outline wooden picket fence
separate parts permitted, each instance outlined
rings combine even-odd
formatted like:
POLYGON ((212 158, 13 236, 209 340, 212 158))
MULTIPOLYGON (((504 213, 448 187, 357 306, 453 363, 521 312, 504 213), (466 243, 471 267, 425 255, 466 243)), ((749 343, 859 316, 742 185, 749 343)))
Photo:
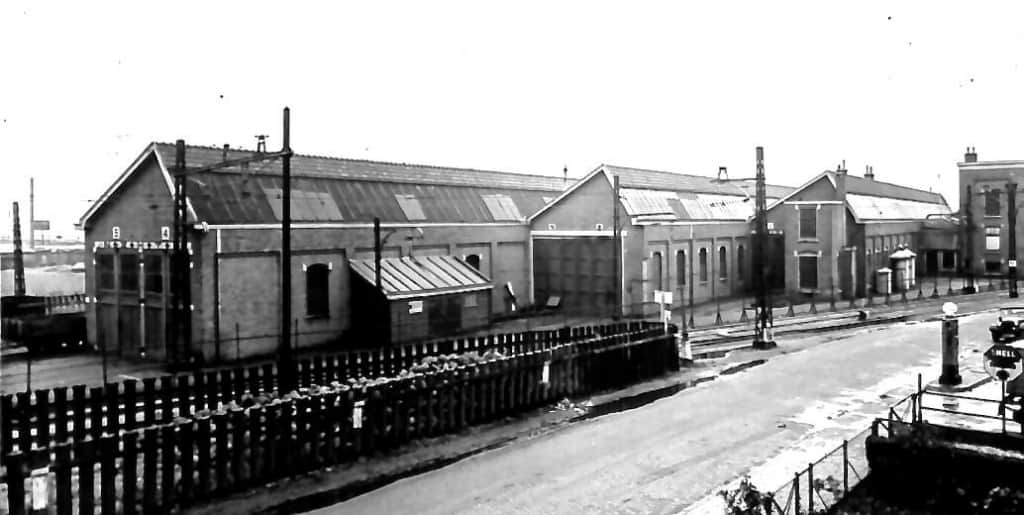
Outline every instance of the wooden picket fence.
POLYGON ((394 379, 361 389, 342 387, 319 389, 264 405, 216 411, 207 416, 176 418, 152 426, 113 433, 87 434, 81 439, 9 454, 5 461, 10 514, 21 515, 31 506, 42 512, 94 514, 98 508, 101 513, 164 513, 290 477, 388 451, 416 439, 450 433, 571 397, 619 386, 679 369, 674 334, 660 333, 637 339, 625 334, 600 336, 443 371, 394 379))
MULTIPOLYGON (((212 410, 232 402, 240 402, 244 396, 277 391, 277 371, 275 363, 246 367, 228 368, 191 374, 171 375, 112 383, 95 387, 80 385, 0 395, 0 461, 15 450, 26 452, 36 446, 46 447, 53 443, 83 440, 87 435, 94 439, 105 433, 117 434, 121 430, 132 430, 168 422, 175 416, 188 417, 203 410, 212 410)), ((605 343, 614 341, 600 337, 621 335, 632 341, 662 332, 661 324, 642 322, 625 323, 495 335, 472 339, 451 340, 385 350, 341 352, 303 359, 298 362, 299 386, 323 385, 358 377, 391 377, 419 362, 426 356, 476 351, 496 350, 507 356, 547 350, 557 346, 596 338, 605 343)))

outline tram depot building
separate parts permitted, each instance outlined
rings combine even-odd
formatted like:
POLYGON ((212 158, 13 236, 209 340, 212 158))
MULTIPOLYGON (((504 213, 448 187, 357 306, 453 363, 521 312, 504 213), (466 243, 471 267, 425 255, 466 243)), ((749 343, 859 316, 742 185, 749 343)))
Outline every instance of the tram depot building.
MULTIPOLYGON (((655 290, 673 291, 675 305, 751 294, 753 182, 720 182, 711 177, 602 165, 580 179, 301 155, 291 158, 292 317, 297 347, 328 345, 366 347, 444 336, 484 327, 493 319, 536 304, 580 316, 610 317, 621 306, 626 317, 656 313, 655 290), (374 263, 374 217, 381 221, 382 256, 379 288, 374 263), (613 239, 617 231, 623 243, 618 257, 613 239)), ((823 172, 799 188, 767 186, 770 235, 767 249, 774 287, 794 295, 862 294, 877 283, 877 271, 898 264, 891 256, 911 255, 911 278, 954 269, 959 235, 949 207, 940 195, 835 171, 823 172)), ((280 340, 281 162, 266 161, 186 174, 190 273, 192 345, 208 360, 272 354, 280 340)), ((82 217, 80 224, 85 233, 89 339, 112 353, 161 359, 170 355, 166 326, 171 316, 169 260, 173 219, 174 144, 150 143, 82 217)), ((186 171, 252 155, 252 151, 189 145, 186 171)))

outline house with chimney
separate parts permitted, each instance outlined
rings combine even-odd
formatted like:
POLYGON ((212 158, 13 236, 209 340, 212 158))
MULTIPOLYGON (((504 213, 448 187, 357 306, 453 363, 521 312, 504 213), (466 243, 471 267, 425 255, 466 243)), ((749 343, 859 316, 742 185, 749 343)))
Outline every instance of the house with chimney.
POLYGON ((963 161, 958 163, 960 204, 963 217, 962 235, 965 272, 973 272, 973 277, 1004 276, 1008 272, 1010 260, 1022 256, 1022 243, 1019 215, 1020 192, 1024 178, 1024 161, 1005 160, 979 161, 977 151, 971 146, 966 152, 963 161), (1011 255, 1011 231, 1015 233, 1015 253, 1011 255), (1015 214, 1011 226, 1011 213, 1015 214))
POLYGON ((801 299, 846 299, 916 289, 919 278, 944 271, 951 273, 955 268, 957 245, 957 227, 948 204, 941 194, 877 180, 872 166, 867 166, 864 176, 853 176, 842 166, 822 172, 794 191, 768 206, 769 230, 783 237, 785 252, 785 265, 782 269, 786 294, 801 299))

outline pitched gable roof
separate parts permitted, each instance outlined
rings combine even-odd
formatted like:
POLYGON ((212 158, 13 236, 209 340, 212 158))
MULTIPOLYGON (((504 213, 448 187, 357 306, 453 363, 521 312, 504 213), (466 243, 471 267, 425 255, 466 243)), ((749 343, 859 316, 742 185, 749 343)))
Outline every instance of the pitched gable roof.
MULTIPOLYGON (((949 215, 951 210, 941 194, 856 176, 846 175, 846 205, 857 221, 875 220, 888 221, 905 220, 920 220, 932 215, 949 215)), ((836 184, 836 172, 827 170, 820 173, 788 195, 769 205, 767 210, 772 210, 823 179, 827 179, 833 189, 836 184)))
MULTIPOLYGON (((945 200, 941 194, 926 191, 904 186, 847 174, 846 182, 847 193, 851 193, 863 195, 936 204, 946 204, 945 200)), ((830 180, 835 184, 835 172, 827 171, 830 180)))
MULTIPOLYGON (((753 202, 746 200, 753 197, 754 186, 752 182, 737 181, 730 183, 719 182, 711 177, 603 164, 576 182, 559 196, 527 219, 532 221, 586 183, 600 175, 612 185, 614 175, 619 177, 623 208, 629 216, 651 216, 666 217, 676 220, 744 220, 753 214, 753 202)), ((793 189, 785 186, 767 185, 766 192, 769 200, 787 194, 793 189)))

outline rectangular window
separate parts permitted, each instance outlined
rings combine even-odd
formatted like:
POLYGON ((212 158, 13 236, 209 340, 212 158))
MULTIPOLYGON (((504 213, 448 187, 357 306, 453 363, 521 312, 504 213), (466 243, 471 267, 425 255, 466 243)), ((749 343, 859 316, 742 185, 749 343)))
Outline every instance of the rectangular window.
POLYGON ((817 239, 817 234, 816 229, 817 207, 813 208, 803 208, 799 209, 799 239, 817 239))
POLYGON ((1000 227, 994 226, 989 226, 985 228, 985 236, 986 250, 991 251, 996 251, 1000 250, 1000 227))
POLYGON ((700 281, 708 281, 708 276, 707 249, 702 247, 699 251, 699 277, 700 281))
POLYGON ((96 254, 96 273, 97 289, 102 290, 113 290, 115 286, 114 265, 114 256, 111 254, 96 254))
POLYGON ((330 269, 327 264, 317 263, 308 266, 306 272, 306 294, 307 316, 312 317, 329 317, 329 279, 330 269))
POLYGON ((1001 271, 1001 265, 1000 261, 985 261, 985 270, 987 274, 999 274, 1001 271))
POLYGON ((1001 216, 999 190, 993 189, 985 192, 985 216, 1001 216))
POLYGON ((120 255, 120 290, 126 292, 137 292, 139 289, 139 256, 134 253, 126 253, 120 255))
MULTIPOLYGON (((298 221, 340 221, 344 219, 336 203, 330 193, 304 190, 292 188, 291 195, 290 214, 292 219, 298 221)), ((276 219, 281 221, 283 214, 283 190, 275 187, 266 187, 262 189, 276 219)))
POLYGON ((469 293, 464 296, 464 307, 469 308, 473 308, 478 306, 477 293, 469 293))
POLYGON ((949 270, 955 268, 955 251, 942 251, 942 268, 949 270))
POLYGON ((144 256, 145 286, 145 291, 152 293, 163 293, 163 255, 147 253, 144 256))
POLYGON ((799 287, 802 289, 818 289, 818 260, 817 256, 798 256, 799 264, 798 276, 799 278, 799 287))
POLYGON ((408 194, 396 194, 395 198, 406 217, 409 221, 420 220, 427 220, 419 201, 414 195, 408 194))

